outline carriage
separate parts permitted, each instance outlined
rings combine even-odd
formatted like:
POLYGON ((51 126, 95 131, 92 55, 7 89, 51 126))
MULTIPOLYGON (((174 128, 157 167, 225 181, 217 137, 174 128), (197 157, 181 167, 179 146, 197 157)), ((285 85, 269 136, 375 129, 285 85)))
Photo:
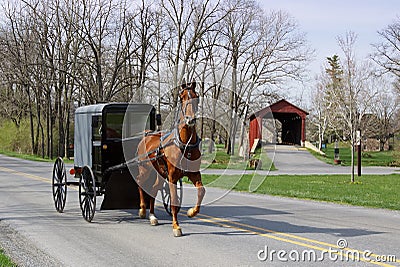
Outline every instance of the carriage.
MULTIPOLYGON (((139 143, 145 133, 156 131, 156 124, 161 125, 161 117, 155 113, 155 109, 152 105, 144 104, 118 103, 108 103, 85 106, 77 108, 75 112, 74 139, 74 167, 69 171, 71 179, 67 177, 66 166, 61 157, 57 158, 54 164, 52 175, 53 198, 56 210, 61 213, 64 211, 67 194, 67 187, 71 185, 79 187, 79 202, 83 218, 90 223, 95 215, 97 197, 103 196, 100 210, 123 209, 139 209, 140 201, 138 190, 138 185, 136 180, 138 160, 137 149, 139 143)), ((163 203, 167 212, 171 215, 171 200, 168 182, 164 182, 161 192, 163 203)), ((183 190, 181 178, 177 184, 179 207, 181 206, 183 190)), ((146 193, 146 203, 150 202, 149 197, 146 193)))

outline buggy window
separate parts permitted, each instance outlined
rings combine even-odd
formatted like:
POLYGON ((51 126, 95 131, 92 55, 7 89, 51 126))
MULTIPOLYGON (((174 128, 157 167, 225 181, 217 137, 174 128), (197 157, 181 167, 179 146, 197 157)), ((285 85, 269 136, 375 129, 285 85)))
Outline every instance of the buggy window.
POLYGON ((122 129, 123 125, 124 115, 123 113, 108 113, 106 117, 106 138, 109 139, 121 139, 122 137, 122 129))
POLYGON ((150 129, 150 117, 148 113, 128 112, 126 113, 108 113, 106 119, 106 136, 107 140, 114 139, 122 139, 123 135, 122 134, 124 130, 124 138, 128 138, 132 137, 141 136, 145 130, 150 129), (124 116, 126 117, 124 122, 124 116), (123 125, 125 122, 125 126, 123 125))
POLYGON ((92 117, 92 131, 93 141, 101 141, 102 135, 102 129, 101 120, 101 116, 100 116, 97 115, 92 117))
POLYGON ((148 113, 131 112, 127 112, 125 120, 125 127, 124 129, 125 133, 124 137, 127 138, 132 137, 139 136, 143 135, 144 131, 150 129, 150 117, 148 113))

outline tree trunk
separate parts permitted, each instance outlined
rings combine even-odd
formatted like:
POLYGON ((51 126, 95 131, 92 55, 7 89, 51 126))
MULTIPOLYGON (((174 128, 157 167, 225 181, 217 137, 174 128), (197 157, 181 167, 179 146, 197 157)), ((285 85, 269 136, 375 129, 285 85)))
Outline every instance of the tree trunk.
POLYGON ((34 128, 34 118, 33 114, 32 101, 30 93, 30 89, 28 85, 25 85, 25 91, 27 94, 29 114, 30 126, 31 145, 31 153, 34 154, 35 141, 34 128))
POLYGON ((352 141, 351 148, 351 182, 354 183, 355 181, 355 165, 354 167, 355 163, 355 148, 354 141, 352 141))
POLYGON ((58 154, 57 156, 63 157, 65 156, 65 152, 64 150, 65 146, 64 119, 63 113, 64 111, 62 107, 61 100, 61 96, 60 99, 58 101, 59 106, 58 121, 58 137, 59 135, 58 142, 58 154))
POLYGON ((319 130, 318 139, 319 137, 319 142, 318 149, 320 150, 322 149, 322 145, 324 138, 324 129, 323 131, 321 126, 318 126, 319 130))
POLYGON ((40 112, 41 114, 39 99, 38 97, 36 104, 37 112, 37 117, 36 134, 36 141, 34 147, 34 154, 37 155, 39 154, 39 140, 41 124, 41 117, 40 112))
MULTIPOLYGON (((54 132, 53 127, 54 129, 53 125, 54 127, 53 118, 53 114, 51 113, 50 120, 50 153, 49 157, 52 158, 53 158, 54 152, 53 143, 54 145, 54 132)), ((50 107, 50 113, 51 111, 51 109, 50 107)))
POLYGON ((213 99, 212 102, 212 119, 210 133, 210 144, 208 149, 209 153, 212 153, 214 149, 215 137, 216 127, 216 123, 215 119, 216 115, 216 99, 213 99))
POLYGON ((232 57, 232 84, 230 102, 230 109, 231 107, 230 115, 231 115, 229 119, 230 119, 228 142, 227 154, 232 155, 234 155, 235 133, 236 133, 235 129, 236 125, 235 118, 236 120, 235 105, 234 107, 236 94, 237 84, 237 62, 238 60, 237 51, 234 49, 232 57))
POLYGON ((50 104, 51 102, 49 100, 49 93, 47 92, 47 99, 46 120, 46 144, 47 148, 46 151, 46 155, 49 159, 50 157, 50 119, 51 115, 50 108, 50 104))
POLYGON ((238 124, 237 119, 237 113, 234 111, 233 110, 232 126, 230 139, 231 143, 230 147, 231 151, 230 155, 234 155, 235 153, 235 145, 237 128, 238 124))
POLYGON ((41 134, 41 151, 42 149, 41 153, 42 158, 45 158, 45 139, 44 128, 41 122, 40 126, 41 134))
POLYGON ((379 147, 379 151, 384 151, 384 147, 386 142, 387 142, 387 139, 382 139, 382 137, 379 141, 380 145, 379 147))
MULTIPOLYGON (((243 119, 241 127, 240 138, 239 149, 243 149, 244 149, 244 138, 246 134, 246 120, 248 115, 249 109, 249 105, 251 93, 249 92, 247 96, 245 109, 243 115, 243 119)), ((243 150, 243 156, 245 160, 249 151, 245 151, 243 150)), ((254 80, 253 83, 254 85, 254 80)))
POLYGON ((52 117, 51 98, 51 93, 49 90, 47 93, 47 114, 46 118, 47 136, 47 157, 51 159, 52 157, 52 130, 53 127, 52 122, 52 117))

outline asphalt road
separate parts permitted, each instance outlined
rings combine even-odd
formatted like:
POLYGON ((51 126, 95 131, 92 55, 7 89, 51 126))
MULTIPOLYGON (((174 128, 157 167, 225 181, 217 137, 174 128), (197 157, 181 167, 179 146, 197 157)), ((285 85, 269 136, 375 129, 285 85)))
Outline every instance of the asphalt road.
MULTIPOLYGON (((281 175, 282 174, 349 174, 351 170, 350 166, 345 166, 328 164, 317 159, 304 148, 295 146, 281 145, 277 145, 275 146, 267 146, 267 153, 274 161, 275 166, 279 170, 271 172, 271 174, 281 175)), ((388 167, 362 167, 362 174, 389 174, 399 172, 400 168, 388 167)), ((355 168, 357 174, 357 165, 355 168)))
MULTIPOLYGON (((262 175, 314 175, 337 174, 350 174, 351 170, 351 166, 345 166, 328 164, 317 159, 304 148, 286 145, 271 145, 265 147, 264 153, 266 153, 270 159, 272 159, 277 170, 271 171, 267 169, 271 166, 263 166, 263 170, 252 171, 236 170, 229 169, 225 170, 217 169, 205 169, 202 173, 209 174, 251 174, 255 172, 262 175)), ((390 167, 369 166, 367 167, 362 167, 362 174, 381 174, 385 175, 390 174, 400 174, 400 168, 390 167)), ((357 166, 355 166, 355 173, 357 173, 357 166)))
MULTIPOLYGON (((97 211, 93 223, 86 223, 81 216, 76 188, 69 187, 67 203, 64 214, 60 214, 55 211, 51 192, 51 164, 34 162, 0 156, 0 245, 23 266, 177 266, 333 266, 400 266, 400 212, 356 207, 318 202, 232 192, 228 193, 218 189, 207 188, 205 203, 200 216, 190 219, 180 213, 180 222, 184 235, 179 238, 173 238, 169 215, 160 207, 156 210, 161 225, 151 227, 147 220, 138 219, 137 210, 109 211, 97 211), (378 256, 387 256, 376 261, 378 256)), ((185 186, 184 199, 186 204, 194 201, 194 190, 185 186)))

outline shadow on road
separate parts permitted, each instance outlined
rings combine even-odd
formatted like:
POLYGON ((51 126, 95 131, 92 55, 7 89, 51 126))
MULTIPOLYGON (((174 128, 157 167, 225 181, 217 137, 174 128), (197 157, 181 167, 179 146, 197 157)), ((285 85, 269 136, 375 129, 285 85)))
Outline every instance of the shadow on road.
MULTIPOLYGON (((217 231, 213 230, 202 232, 185 232, 185 235, 253 235, 253 232, 264 234, 270 234, 275 232, 299 234, 307 233, 316 234, 322 233, 340 237, 348 237, 374 235, 384 233, 375 231, 353 228, 343 228, 321 227, 295 224, 284 221, 282 217, 274 217, 288 215, 293 217, 293 213, 283 211, 247 206, 204 206, 196 219, 186 217, 186 210, 182 209, 178 217, 180 224, 192 224, 212 227, 221 226, 232 229, 229 231, 217 231)), ((67 207, 63 214, 58 213, 50 207, 46 208, 34 207, 31 203, 28 208, 22 205, 11 205, 6 208, 14 211, 14 216, 7 216, 7 211, 0 211, 0 215, 1 221, 16 220, 24 223, 36 223, 53 225, 57 224, 61 227, 77 226, 87 228, 94 227, 94 225, 114 225, 122 223, 131 224, 148 224, 148 220, 139 219, 138 214, 138 210, 117 210, 103 211, 97 210, 95 217, 92 223, 85 222, 81 215, 80 207, 67 207)), ((156 216, 159 218, 160 226, 171 224, 171 218, 160 205, 156 210, 156 216)), ((185 227, 185 230, 190 231, 191 227, 185 227)))
POLYGON ((256 208, 249 206, 208 206, 203 208, 202 213, 198 217, 206 220, 201 220, 181 219, 182 223, 206 225, 215 227, 214 221, 227 227, 240 228, 236 231, 200 233, 192 233, 195 234, 219 234, 226 235, 239 234, 248 235, 254 232, 265 234, 276 232, 299 234, 307 233, 316 234, 320 233, 327 234, 339 237, 348 237, 374 235, 385 233, 381 232, 354 228, 341 228, 319 227, 304 225, 299 225, 279 220, 272 220, 273 215, 290 215, 291 213, 270 209, 256 208), (271 215, 271 219, 264 218, 271 215))

